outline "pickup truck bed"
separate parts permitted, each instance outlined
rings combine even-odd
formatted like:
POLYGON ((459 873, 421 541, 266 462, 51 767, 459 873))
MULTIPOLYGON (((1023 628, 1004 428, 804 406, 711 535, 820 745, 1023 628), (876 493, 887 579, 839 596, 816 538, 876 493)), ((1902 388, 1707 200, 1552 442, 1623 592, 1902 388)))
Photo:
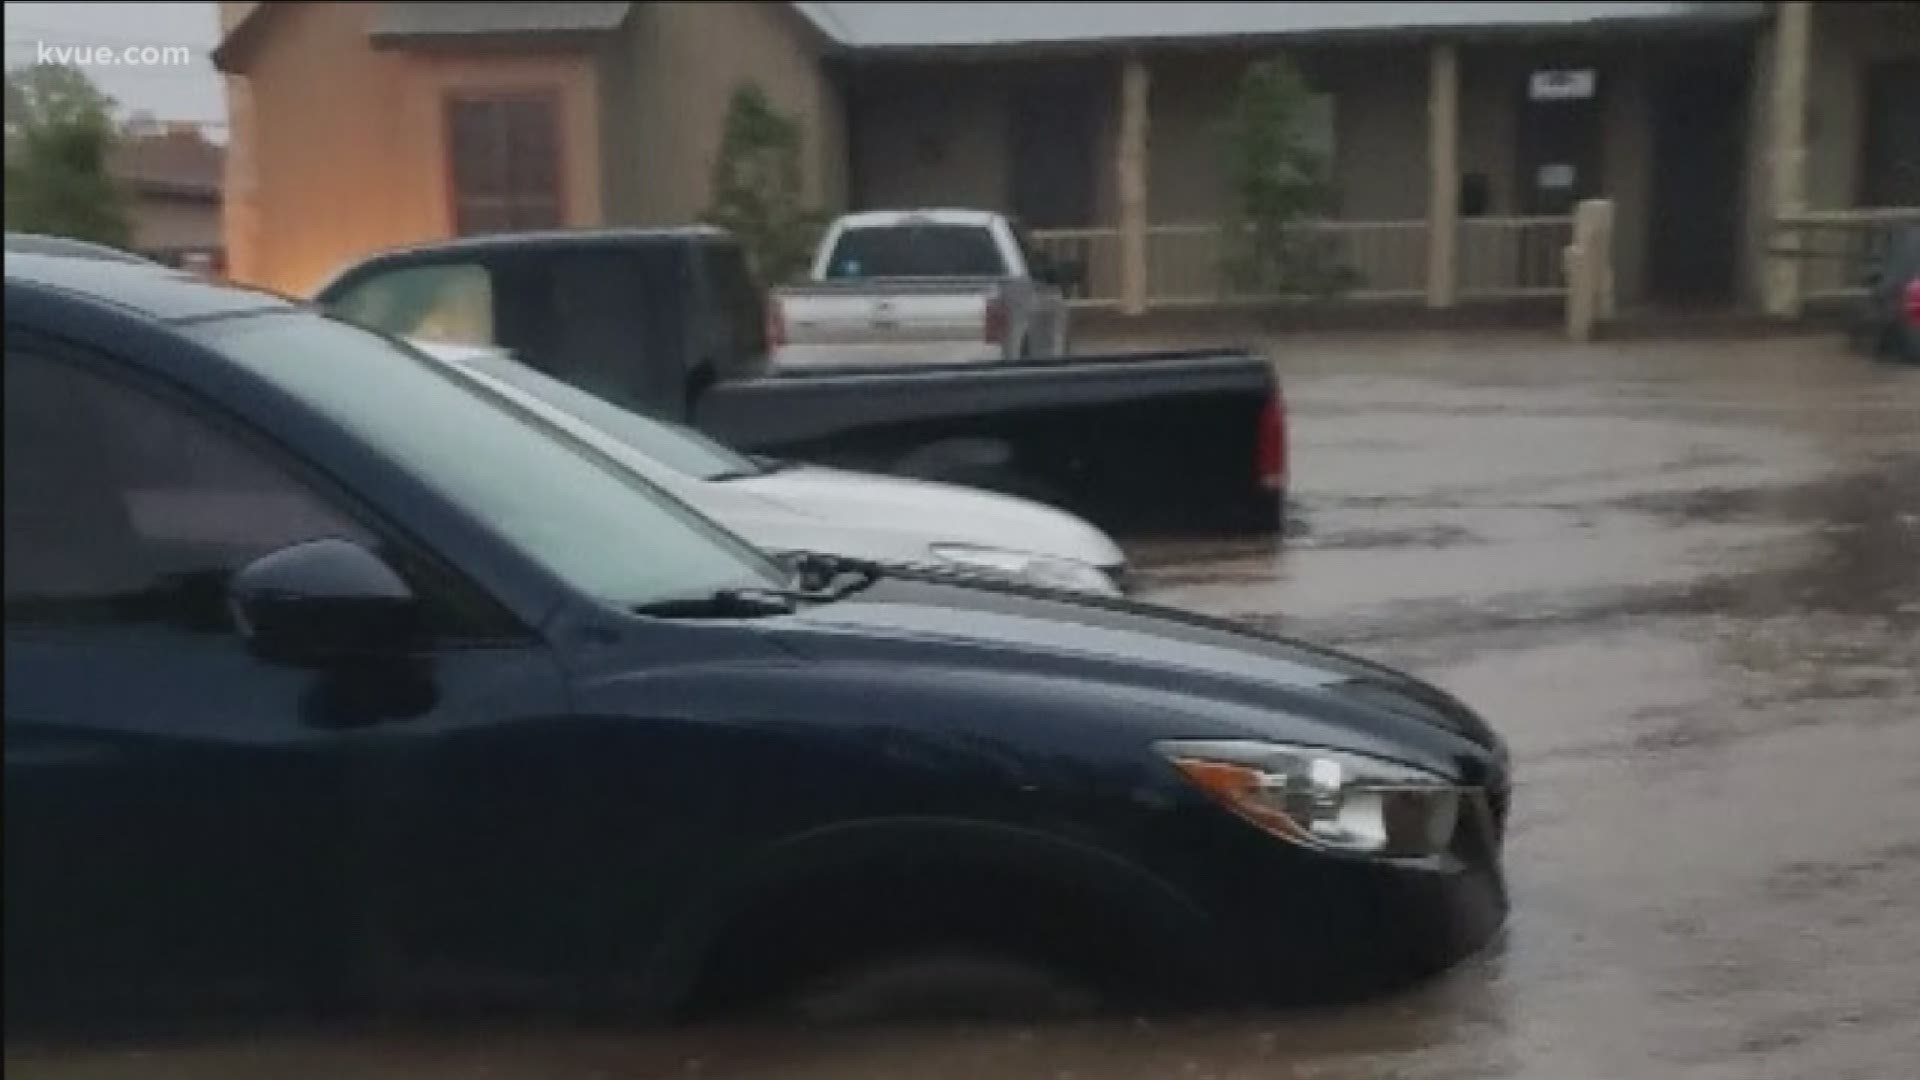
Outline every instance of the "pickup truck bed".
POLYGON ((1277 439, 1278 410, 1273 374, 1266 360, 1245 352, 1194 351, 1113 355, 999 364, 826 368, 717 382, 696 404, 692 418, 699 427, 738 447, 804 460, 961 482, 1054 502, 1108 527, 1135 533, 1181 531, 1271 531, 1279 526, 1281 485, 1260 483, 1262 438, 1277 439))
POLYGON ((543 371, 617 404, 692 424, 739 448, 773 456, 965 484, 1035 498, 1080 514, 1116 535, 1273 532, 1282 524, 1286 476, 1285 401, 1265 359, 1237 349, 977 363, 890 363, 867 354, 854 364, 822 363, 794 371, 769 363, 761 300, 732 238, 712 229, 618 230, 488 235, 374 255, 335 277, 315 298, 343 317, 395 335, 501 346, 543 371), (457 339, 434 333, 452 326, 457 339))

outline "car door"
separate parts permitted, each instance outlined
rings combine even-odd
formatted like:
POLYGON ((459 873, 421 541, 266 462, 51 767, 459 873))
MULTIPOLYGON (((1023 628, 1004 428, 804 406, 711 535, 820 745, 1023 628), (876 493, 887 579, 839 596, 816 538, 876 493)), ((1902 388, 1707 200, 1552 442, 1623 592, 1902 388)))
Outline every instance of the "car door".
POLYGON ((397 818, 434 796, 434 768, 450 728, 534 719, 564 708, 563 682, 548 652, 458 577, 393 533, 343 491, 238 418, 188 394, 136 377, 131 364, 9 334, 5 370, 5 792, 6 948, 10 1006, 29 994, 49 1007, 107 1001, 226 1007, 279 999, 283 991, 345 990, 419 966, 428 942, 417 933, 421 903, 442 903, 462 883, 407 861, 459 816, 456 811, 397 818), (383 555, 423 598, 434 640, 418 662, 371 679, 268 662, 249 652, 226 601, 227 578, 260 555, 322 536, 355 540, 383 555))

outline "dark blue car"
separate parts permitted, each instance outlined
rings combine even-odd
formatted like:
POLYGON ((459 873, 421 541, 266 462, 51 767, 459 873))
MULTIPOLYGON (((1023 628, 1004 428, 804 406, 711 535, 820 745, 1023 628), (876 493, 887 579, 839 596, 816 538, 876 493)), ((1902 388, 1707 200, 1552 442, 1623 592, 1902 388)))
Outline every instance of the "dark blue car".
POLYGON ((1499 850, 1510 788, 1501 740, 1455 699, 1389 669, 1233 625, 1132 603, 889 573, 856 563, 778 564, 593 451, 541 433, 392 340, 279 299, 152 266, 10 252, 5 283, 5 963, 9 1007, 356 1005, 405 998, 563 994, 664 1015, 769 999, 824 975, 952 949, 1013 957, 1079 978, 1114 1001, 1332 997, 1438 971, 1486 943, 1507 910, 1499 850))

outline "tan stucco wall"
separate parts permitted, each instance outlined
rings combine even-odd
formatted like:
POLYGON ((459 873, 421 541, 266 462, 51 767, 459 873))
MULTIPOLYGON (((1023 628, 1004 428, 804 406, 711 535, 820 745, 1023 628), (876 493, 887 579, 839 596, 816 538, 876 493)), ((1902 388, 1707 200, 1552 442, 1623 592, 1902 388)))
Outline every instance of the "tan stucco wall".
MULTIPOLYGON (((242 281, 258 281, 256 267, 259 238, 257 179, 254 152, 257 135, 254 129, 251 89, 245 79, 225 75, 222 80, 226 98, 228 127, 228 143, 223 169, 222 233, 227 253, 227 272, 242 281)), ((222 0, 217 5, 221 33, 228 33, 259 4, 254 0, 222 0)))
POLYGON ((860 81, 850 116, 858 131, 854 144, 855 168, 865 183, 861 203, 870 208, 957 206, 1006 210, 1009 130, 1008 97, 1000 69, 981 65, 943 66, 936 77, 917 71, 866 76, 860 81))
POLYGON ((562 168, 566 221, 587 225, 601 221, 598 100, 592 59, 578 53, 461 55, 372 49, 364 32, 373 5, 342 3, 288 4, 251 59, 233 132, 239 164, 231 201, 231 270, 237 278, 295 292, 308 291, 343 262, 390 245, 447 236, 452 231, 445 140, 444 96, 458 89, 552 89, 562 100, 562 168))
MULTIPOLYGON (((1855 206, 1859 195, 1861 158, 1866 132, 1865 101, 1869 66, 1882 60, 1920 57, 1920 15, 1890 10, 1890 5, 1814 3, 1812 54, 1809 75, 1807 129, 1807 197, 1809 209, 1835 209, 1855 206)), ((1920 103, 1914 104, 1915 123, 1920 123, 1920 103)))
MULTIPOLYGON (((1178 54, 1153 57, 1150 62, 1148 216, 1152 224, 1214 223, 1222 218, 1226 184, 1223 168, 1223 132, 1235 89, 1245 65, 1238 58, 1227 60, 1202 54, 1178 54)), ((1113 158, 1107 157, 1100 163, 1111 172, 1113 158)))
MULTIPOLYGON (((1309 60, 1302 66, 1322 87, 1334 95, 1335 123, 1334 177, 1340 217, 1357 220, 1423 220, 1427 213, 1428 57, 1425 48, 1374 49, 1309 60)), ((1463 109, 1463 124, 1469 121, 1463 109)))
POLYGON ((795 12, 785 4, 738 2, 706 3, 665 2, 636 5, 614 59, 618 68, 604 88, 606 119, 603 129, 609 220, 622 223, 683 224, 694 221, 709 202, 711 171, 720 145, 725 115, 733 90, 749 80, 759 83, 777 107, 798 120, 803 130, 803 179, 808 200, 831 211, 845 206, 847 153, 843 102, 836 82, 820 62, 817 43, 795 12))

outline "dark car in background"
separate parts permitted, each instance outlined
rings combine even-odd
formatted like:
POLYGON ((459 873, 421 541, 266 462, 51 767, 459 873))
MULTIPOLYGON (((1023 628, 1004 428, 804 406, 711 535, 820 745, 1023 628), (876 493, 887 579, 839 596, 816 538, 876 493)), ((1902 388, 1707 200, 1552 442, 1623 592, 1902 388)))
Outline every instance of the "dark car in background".
POLYGON ((591 448, 521 422, 403 343, 292 303, 153 266, 9 253, 5 300, 5 968, 9 1017, 41 1010, 338 1004, 553 993, 667 1015, 767 1000, 819 976, 940 950, 1016 956, 1132 1003, 1224 997, 1321 998, 1394 984, 1447 967, 1490 939, 1507 910, 1500 848, 1510 789, 1504 744, 1476 715, 1443 692, 1376 665, 1232 624, 1115 600, 892 573, 852 561, 814 564, 803 580, 591 448))
POLYGON ((348 267, 317 292, 317 301, 349 319, 396 336, 504 348, 542 371, 622 407, 689 424, 735 448, 792 460, 966 485, 1052 503, 1122 537, 1155 533, 1273 533, 1282 525, 1287 477, 1285 403, 1268 360, 1241 350, 1201 350, 939 365, 906 354, 890 365, 863 345, 842 367, 819 355, 792 371, 769 364, 762 292, 752 282, 738 243, 718 229, 582 230, 475 237, 384 252, 348 267))
POLYGON ((1908 226, 1894 232, 1884 255, 1868 276, 1866 298, 1861 309, 1859 332, 1861 339, 1874 354, 1896 358, 1920 365, 1920 226, 1908 226))

